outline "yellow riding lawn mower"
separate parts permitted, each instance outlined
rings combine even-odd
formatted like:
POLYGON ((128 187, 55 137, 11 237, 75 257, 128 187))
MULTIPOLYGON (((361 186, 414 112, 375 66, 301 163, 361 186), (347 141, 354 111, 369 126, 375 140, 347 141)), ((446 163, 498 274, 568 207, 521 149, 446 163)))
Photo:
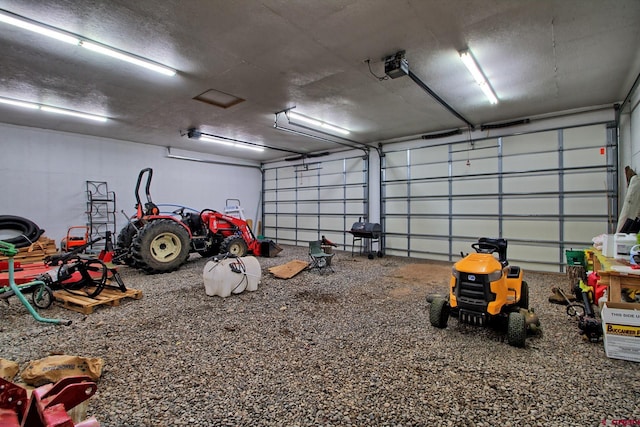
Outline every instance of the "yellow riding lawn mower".
POLYGON ((528 331, 537 332, 539 327, 539 321, 533 310, 529 310, 529 292, 527 282, 523 280, 523 270, 518 266, 509 266, 507 259, 507 240, 500 238, 481 238, 471 246, 476 251, 465 256, 453 266, 448 298, 441 296, 430 297, 429 319, 433 327, 446 328, 449 315, 457 316, 460 322, 480 326, 507 326, 507 342, 512 346, 524 347, 528 331))

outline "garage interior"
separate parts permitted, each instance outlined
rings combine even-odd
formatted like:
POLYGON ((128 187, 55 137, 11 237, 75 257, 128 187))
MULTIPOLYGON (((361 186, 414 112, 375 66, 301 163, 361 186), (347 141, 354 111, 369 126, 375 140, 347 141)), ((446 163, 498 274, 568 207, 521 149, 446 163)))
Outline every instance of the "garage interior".
MULTIPOLYGON (((0 356, 22 366, 51 355, 68 354, 101 359, 104 364, 95 394, 83 404, 83 414, 106 426, 202 425, 612 425, 640 420, 639 348, 631 346, 634 356, 609 358, 602 335, 593 342, 581 334, 578 318, 550 299, 557 287, 572 296, 573 272, 584 273, 599 266, 610 277, 608 256, 593 244, 620 231, 624 205, 631 200, 631 173, 640 169, 640 2, 634 0, 370 1, 370 0, 0 1, 0 170, 4 178, 0 215, 27 218, 41 228, 59 251, 72 226, 87 227, 87 239, 109 236, 119 256, 119 240, 131 224, 137 229, 136 197, 152 200, 163 216, 182 208, 202 219, 203 212, 242 213, 256 240, 274 242, 282 250, 272 256, 257 256, 261 281, 252 291, 221 297, 204 293, 210 257, 232 244, 219 242, 192 249, 187 262, 160 272, 132 254, 116 270, 134 297, 78 313, 58 301, 39 314, 71 321, 70 326, 41 323, 14 297, 3 299, 0 356), (447 295, 453 267, 480 237, 508 240, 508 266, 520 266, 530 293, 527 305, 535 310, 541 329, 527 337, 525 346, 510 346, 503 329, 484 328, 450 319, 446 328, 435 327, 430 315, 433 295, 447 295), (309 242, 324 241, 329 267, 304 269, 288 280, 274 276, 272 269, 302 259, 305 263, 319 262, 309 254, 309 242), (585 250, 584 272, 579 271, 567 254, 585 250), (361 236, 355 226, 379 226, 380 232, 361 236), (473 75, 463 61, 470 58, 480 70, 473 75)), ((639 331, 638 301, 622 309, 638 321, 624 327, 639 331)), ((633 256, 615 260, 633 277, 633 256)), ((87 256, 104 248, 104 240, 89 247, 87 256)), ((0 241, 16 236, 0 230, 0 241)))

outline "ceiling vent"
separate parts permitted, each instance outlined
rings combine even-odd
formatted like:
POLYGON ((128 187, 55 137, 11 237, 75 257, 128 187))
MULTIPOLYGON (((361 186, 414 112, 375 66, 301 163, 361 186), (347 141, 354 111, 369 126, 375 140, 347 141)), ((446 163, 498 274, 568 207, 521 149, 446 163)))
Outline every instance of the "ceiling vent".
POLYGON ((222 108, 226 109, 245 101, 244 99, 235 96, 224 92, 213 89, 210 89, 193 98, 193 99, 213 105, 222 108))

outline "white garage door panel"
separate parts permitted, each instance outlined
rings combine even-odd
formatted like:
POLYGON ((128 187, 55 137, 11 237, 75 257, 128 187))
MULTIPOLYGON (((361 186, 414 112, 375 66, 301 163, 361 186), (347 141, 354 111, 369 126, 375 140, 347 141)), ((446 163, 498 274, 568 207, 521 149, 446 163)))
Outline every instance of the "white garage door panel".
POLYGON ((566 168, 586 167, 598 165, 605 167, 606 163, 606 156, 601 154, 600 155, 599 147, 595 148, 590 148, 567 151, 564 152, 564 164, 566 168))
POLYGON ((592 191, 595 189, 605 191, 607 187, 607 179, 606 172, 602 171, 596 171, 598 172, 582 173, 577 173, 567 174, 563 177, 564 191, 592 191))
POLYGON ((317 188, 312 188, 314 189, 302 189, 298 190, 297 199, 299 202, 302 201, 308 201, 317 200, 318 198, 318 192, 317 188))
POLYGON ((559 161, 557 152, 550 152, 546 153, 530 154, 505 157, 503 159, 503 172, 507 173, 512 172, 519 172, 542 169, 553 169, 558 167, 559 161))
POLYGON ((449 194, 449 183, 446 181, 426 181, 422 182, 414 182, 410 183, 410 191, 412 197, 433 196, 445 196, 449 194))
MULTIPOLYGON (((341 230, 345 231, 348 229, 350 229, 352 224, 347 224, 345 230, 345 226, 343 218, 332 217, 326 216, 320 216, 320 230, 334 230, 335 235, 336 240, 338 235, 335 230, 341 230)), ((327 238, 332 241, 334 240, 327 235, 327 238)))
POLYGON ((440 235, 444 235, 448 234, 448 219, 424 218, 415 218, 410 220, 411 229, 411 233, 419 234, 440 235))
POLYGON ((405 200, 387 200, 385 207, 386 213, 391 215, 398 214, 406 214, 408 211, 408 202, 405 200))
MULTIPOLYGON (((317 231, 298 230, 297 236, 297 240, 301 242, 306 242, 315 241, 319 240, 319 238, 317 234, 317 231)), ((301 246, 305 244, 303 243, 303 244, 301 246)))
MULTIPOLYGON (((448 242, 445 240, 434 239, 416 238, 412 238, 411 241, 411 251, 430 252, 436 252, 445 253, 449 250, 448 246, 448 242)), ((442 285, 446 285, 445 281, 442 285)))
POLYGON ((448 177, 448 167, 447 163, 433 163, 424 165, 412 166, 411 171, 411 179, 415 180, 420 179, 439 177, 448 177))
POLYGON ((342 160, 338 161, 326 161, 321 163, 317 165, 311 165, 310 168, 319 168, 319 173, 322 175, 341 175, 344 171, 344 164, 342 160))
POLYGON ((402 180, 407 180, 407 166, 402 166, 400 167, 387 167, 385 170, 385 178, 387 181, 402 180))
POLYGON ((507 199, 503 201, 503 213, 506 215, 525 215, 529 214, 534 215, 559 215, 559 202, 557 198, 519 198, 517 199, 507 199))
MULTIPOLYGON (((529 245, 520 243, 508 242, 507 257, 513 260, 533 260, 550 263, 555 263, 559 260, 560 253, 558 248, 529 245)), ((535 285, 531 282, 530 287, 535 285)), ((519 263, 513 265, 523 265, 519 263)))
POLYGON ((345 181, 347 185, 364 185, 364 177, 362 173, 347 173, 345 177, 345 181))
MULTIPOLYGON (((342 214, 345 206, 344 202, 340 201, 321 201, 319 207, 319 212, 322 214, 342 214)), ((360 209, 361 211, 361 205, 359 204, 360 209)))
POLYGON ((310 203, 298 202, 297 207, 297 213, 300 214, 317 214, 318 210, 318 204, 316 203, 310 203))
POLYGON ((408 187, 406 183, 389 183, 385 185, 385 193, 386 197, 407 197, 407 189, 408 187))
POLYGON ((411 214, 433 214, 448 215, 449 211, 449 204, 448 200, 443 200, 435 199, 433 200, 412 200, 410 206, 410 210, 411 214))
MULTIPOLYGON (((295 214, 296 212, 296 204, 294 203, 279 203, 277 206, 277 211, 279 215, 286 214, 295 214)), ((275 212, 275 206, 272 211, 270 212, 275 212)))
POLYGON ((559 187, 559 179, 557 175, 535 175, 531 176, 505 176, 503 180, 503 193, 534 193, 548 191, 558 191, 559 187))
POLYGON ((294 202, 296 199, 296 192, 293 190, 281 190, 277 192, 278 196, 277 197, 279 202, 294 202))
POLYGON ((408 225, 408 219, 405 217, 392 217, 387 219, 386 227, 387 226, 386 232, 395 233, 406 234, 407 229, 408 225))
POLYGON ((288 227, 295 227, 296 221, 296 217, 295 215, 283 214, 278 214, 277 216, 277 220, 278 226, 287 228, 288 227))
POLYGON ((345 196, 347 200, 354 199, 362 199, 364 198, 365 190, 364 188, 356 186, 357 187, 346 187, 345 190, 345 196))
POLYGON ((502 149, 503 155, 507 156, 512 154, 533 153, 544 151, 556 151, 558 148, 558 131, 548 131, 546 132, 542 132, 506 137, 503 138, 503 147, 502 149))
POLYGON ((277 218, 276 215, 269 215, 265 217, 264 227, 275 227, 276 225, 277 218))
POLYGON ((588 246, 592 244, 592 238, 606 233, 606 229, 602 223, 594 222, 571 220, 565 226, 565 240, 576 242, 585 242, 585 246, 588 246))
POLYGON ((318 227, 319 221, 318 223, 318 218, 314 216, 298 216, 297 220, 297 224, 298 228, 308 229, 312 229, 316 230, 318 227))
POLYGON ((330 187, 328 188, 320 188, 317 194, 318 195, 318 199, 322 201, 327 200, 339 199, 343 199, 344 187, 330 187))
POLYGON ((453 182, 452 189, 452 193, 454 196, 459 195, 465 195, 482 194, 493 193, 497 194, 499 190, 499 182, 497 178, 474 178, 470 179, 464 178, 466 179, 459 179, 453 182))
POLYGON ((605 198, 585 197, 570 197, 565 199, 564 204, 564 211, 566 215, 607 215, 607 203, 605 198))
POLYGON ((563 145, 565 149, 580 148, 589 146, 594 147, 605 147, 607 139, 605 126, 600 125, 594 125, 592 126, 588 126, 565 129, 563 132, 563 145))
POLYGON ((344 175, 342 174, 332 174, 330 175, 320 175, 319 180, 319 185, 322 186, 342 186, 344 181, 344 175))
MULTIPOLYGON (((397 250, 396 254, 401 255, 406 255, 406 251, 408 247, 408 238, 399 236, 398 237, 394 236, 387 236, 386 241, 388 247, 393 248, 397 250)), ((390 249, 385 252, 391 256, 393 253, 389 252, 390 249)))
POLYGON ((465 214, 471 215, 476 214, 484 214, 488 215, 493 214, 498 211, 499 204, 497 199, 454 199, 452 203, 452 211, 454 215, 465 214))
POLYGON ((503 225, 503 235, 507 240, 511 239, 528 240, 536 241, 537 240, 549 240, 551 241, 558 240, 559 232, 559 223, 555 220, 545 221, 541 220, 537 221, 519 220, 514 220, 512 221, 505 221, 503 225))
POLYGON ((297 187, 298 183, 296 179, 297 178, 287 178, 285 179, 278 179, 277 184, 277 186, 279 190, 286 189, 293 189, 297 187))
POLYGON ((416 165, 428 163, 441 162, 447 162, 449 153, 449 147, 446 145, 441 145, 437 146, 433 146, 424 148, 414 149, 411 150, 410 155, 411 164, 416 165))
POLYGON ((452 226, 452 232, 454 235, 469 236, 476 236, 480 237, 487 236, 498 236, 499 232, 498 228, 499 224, 497 220, 454 220, 452 226))
POLYGON ((275 202, 277 199, 277 193, 274 191, 268 191, 270 192, 265 191, 263 196, 265 204, 266 203, 275 202))
POLYGON ((273 180, 265 180, 264 183, 264 189, 268 191, 269 190, 273 190, 277 188, 277 181, 273 180))

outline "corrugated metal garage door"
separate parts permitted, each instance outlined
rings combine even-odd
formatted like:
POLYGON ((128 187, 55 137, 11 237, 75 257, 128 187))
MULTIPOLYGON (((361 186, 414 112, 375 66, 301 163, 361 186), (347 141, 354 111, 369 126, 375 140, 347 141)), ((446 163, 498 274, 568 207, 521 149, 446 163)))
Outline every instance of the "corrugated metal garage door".
POLYGON ((317 240, 323 235, 334 242, 346 248, 351 248, 351 235, 345 232, 360 218, 366 217, 368 210, 368 157, 359 156, 334 160, 268 168, 264 169, 263 190, 264 234, 280 243, 305 246, 309 241, 317 240))
POLYGON ((509 243, 508 255, 511 261, 527 268, 544 271, 563 271, 565 249, 590 247, 591 238, 608 231, 617 218, 616 157, 615 128, 610 129, 604 124, 594 125, 480 140, 420 147, 395 151, 390 146, 382 160, 382 219, 385 236, 384 248, 387 254, 454 261, 458 258, 461 251, 468 252, 471 244, 481 237, 505 237, 509 243))

